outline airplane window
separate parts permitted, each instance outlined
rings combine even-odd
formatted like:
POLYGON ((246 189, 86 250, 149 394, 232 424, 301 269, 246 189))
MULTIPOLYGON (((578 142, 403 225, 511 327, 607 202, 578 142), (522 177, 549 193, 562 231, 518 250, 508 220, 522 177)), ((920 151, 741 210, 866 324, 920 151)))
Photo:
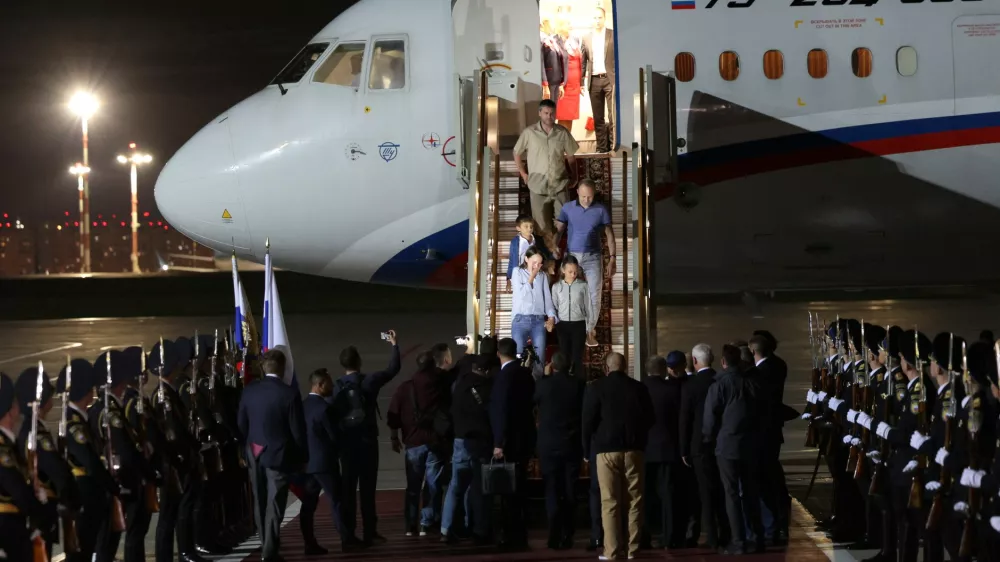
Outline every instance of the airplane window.
POLYGON ((326 50, 330 43, 319 43, 308 45, 301 50, 296 56, 270 83, 270 85, 293 83, 298 83, 326 50))
POLYGON ((369 90, 383 90, 400 89, 405 86, 405 42, 401 39, 393 39, 391 40, 379 40, 374 43, 370 73, 369 84, 369 90))
POLYGON ((684 82, 688 82, 694 79, 695 73, 695 59, 694 55, 688 52, 682 52, 675 55, 674 68, 677 80, 684 82))
POLYGON ((719 66, 720 74, 725 81, 733 81, 738 78, 740 71, 739 57, 734 51, 724 51, 719 58, 719 66))
POLYGON ((340 43, 316 71, 313 80, 315 82, 331 85, 345 86, 359 88, 363 66, 363 57, 366 46, 364 42, 340 43))
POLYGON ((906 77, 913 76, 917 70, 917 53, 914 47, 907 46, 897 49, 896 58, 897 72, 902 76, 906 77))
POLYGON ((852 54, 852 69, 855 75, 860 78, 866 78, 871 75, 873 68, 873 56, 871 51, 867 48, 859 47, 854 50, 852 54))
POLYGON ((822 49, 813 49, 809 51, 807 58, 807 66, 809 75, 816 79, 822 79, 827 75, 828 69, 828 59, 826 51, 822 49))
POLYGON ((769 50, 765 52, 763 59, 764 73, 767 78, 771 80, 775 80, 780 79, 783 75, 783 55, 781 51, 777 50, 769 50))

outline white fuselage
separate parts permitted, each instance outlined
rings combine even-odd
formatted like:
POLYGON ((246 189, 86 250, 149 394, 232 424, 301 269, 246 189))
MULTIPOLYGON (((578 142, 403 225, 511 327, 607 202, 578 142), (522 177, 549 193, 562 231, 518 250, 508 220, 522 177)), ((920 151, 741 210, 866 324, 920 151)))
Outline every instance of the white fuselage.
MULTIPOLYGON (((902 3, 898 0, 810 0, 697 0, 694 10, 666 0, 609 2, 617 55, 615 137, 625 150, 634 143, 633 98, 639 87, 639 68, 674 71, 677 53, 689 53, 695 63, 693 79, 677 82, 677 133, 688 143, 680 156, 680 181, 690 187, 682 197, 665 188, 656 207, 657 289, 664 292, 734 291, 820 287, 947 284, 1000 280, 1000 268, 980 256, 1000 235, 1000 65, 1000 19, 985 1, 902 3), (852 69, 852 55, 858 47, 871 51, 871 75, 860 79, 852 69), (724 80, 719 67, 722 52, 734 52, 740 63, 736 80, 724 80), (807 59, 815 48, 824 51, 828 73, 822 78, 810 77, 807 59), (784 67, 779 78, 766 76, 763 61, 767 51, 778 51, 784 67), (896 66, 903 46, 916 50, 916 72, 896 66)), ((461 143, 458 81, 486 63, 506 65, 526 83, 540 84, 536 0, 361 0, 311 39, 316 61, 300 79, 267 86, 209 123, 170 160, 156 183, 156 202, 169 222, 202 245, 262 262, 266 237, 277 267, 343 279, 416 286, 465 287, 469 192, 459 178, 461 143), (363 44, 362 71, 356 83, 331 84, 317 75, 341 44, 363 44), (405 66, 393 78, 400 87, 386 90, 383 50, 394 41, 405 45, 405 66)))

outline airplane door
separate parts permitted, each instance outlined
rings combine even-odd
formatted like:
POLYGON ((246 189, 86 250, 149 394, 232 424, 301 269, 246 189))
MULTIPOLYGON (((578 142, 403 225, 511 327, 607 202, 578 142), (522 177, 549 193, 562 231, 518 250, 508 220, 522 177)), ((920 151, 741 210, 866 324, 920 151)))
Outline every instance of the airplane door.
POLYGON ((460 76, 469 77, 474 70, 487 68, 498 73, 511 72, 525 82, 540 84, 541 64, 539 57, 540 44, 539 25, 539 8, 537 0, 453 0, 452 12, 455 40, 456 70, 460 76))
POLYGON ((1000 92, 1000 57, 996 57, 1000 50, 1000 15, 976 15, 959 17, 954 21, 952 30, 955 82, 955 115, 980 113, 986 110, 987 103, 1000 92))

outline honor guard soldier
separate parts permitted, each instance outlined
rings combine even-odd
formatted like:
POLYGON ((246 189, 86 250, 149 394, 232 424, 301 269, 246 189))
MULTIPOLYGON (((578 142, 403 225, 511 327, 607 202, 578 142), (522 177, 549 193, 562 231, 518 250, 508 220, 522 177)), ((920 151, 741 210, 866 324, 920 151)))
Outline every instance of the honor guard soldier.
POLYGON ((205 560, 195 551, 193 514, 201 483, 201 464, 199 456, 200 445, 188 430, 189 413, 178 391, 185 368, 190 362, 193 351, 187 338, 179 338, 177 343, 165 341, 153 348, 150 357, 153 372, 159 375, 158 388, 154 402, 158 420, 165 439, 164 460, 164 482, 161 488, 160 509, 156 535, 156 562, 172 562, 174 558, 174 540, 175 534, 179 553, 179 559, 184 562, 205 560))
POLYGON ((926 459, 910 446, 912 433, 920 428, 922 433, 927 431, 926 420, 930 418, 927 413, 933 406, 935 397, 930 379, 923 371, 928 360, 932 342, 923 334, 910 329, 902 334, 899 341, 902 372, 907 379, 907 385, 898 401, 899 407, 897 425, 893 426, 880 422, 876 430, 878 436, 888 440, 892 444, 893 450, 889 463, 892 484, 893 510, 896 516, 900 555, 901 562, 916 562, 920 538, 925 534, 926 515, 923 511, 923 490, 921 465, 926 466, 926 459))
POLYGON ((854 403, 848 415, 848 421, 853 424, 851 445, 854 449, 854 464, 849 475, 853 477, 865 507, 865 526, 864 543, 873 549, 882 545, 883 524, 879 500, 871 491, 873 476, 877 470, 868 453, 877 449, 877 440, 871 430, 871 426, 880 386, 885 381, 886 369, 879 357, 888 330, 880 326, 864 323, 862 331, 862 340, 863 348, 858 350, 860 362, 856 364, 860 386, 853 396, 860 397, 860 402, 854 403))
POLYGON ((122 397, 125 422, 140 448, 140 452, 145 468, 142 475, 141 492, 125 505, 128 528, 126 535, 126 562, 130 559, 130 552, 134 552, 133 556, 138 556, 140 546, 145 553, 144 538, 148 532, 153 514, 159 512, 159 502, 157 491, 161 484, 162 476, 162 460, 157 453, 162 449, 162 435, 153 417, 153 405, 143 394, 142 390, 147 380, 145 351, 140 347, 134 346, 124 350, 126 370, 126 380, 122 397))
MULTIPOLYGON (((106 389, 107 404, 99 415, 99 425, 110 437, 110 453, 117 460, 115 474, 121 489, 121 497, 126 516, 125 562, 145 562, 145 537, 150 518, 146 504, 145 483, 157 481, 157 474, 145 458, 142 443, 133 428, 127 423, 124 408, 125 393, 128 386, 138 378, 139 364, 133 364, 129 355, 119 351, 111 351, 110 356, 110 387, 106 389)), ((117 550, 117 540, 111 540, 107 546, 109 559, 114 560, 114 552, 109 549, 117 550)), ((104 372, 95 364, 95 377, 104 372)))
POLYGON ((1000 522, 997 495, 1000 490, 1000 460, 998 442, 999 411, 995 396, 1000 395, 1000 390, 997 386, 997 354, 993 345, 981 341, 972 344, 968 350, 968 364, 967 395, 960 408, 960 420, 965 422, 958 432, 957 447, 948 458, 956 457, 959 464, 965 467, 960 473, 960 481, 953 495, 953 512, 957 520, 955 526, 945 532, 945 544, 953 560, 966 561, 974 556, 981 561, 995 561, 1000 555, 1000 522), (957 557, 952 553, 956 540, 952 533, 959 533, 957 557))
POLYGON ((34 522, 45 519, 44 507, 31 487, 29 467, 18 451, 14 430, 20 419, 21 411, 16 399, 14 383, 6 374, 0 374, 0 549, 5 555, 7 560, 29 562, 35 559, 33 555, 32 540, 33 534, 40 525, 34 522))
POLYGON ((69 401, 67 419, 67 458, 79 489, 82 508, 77 527, 80 545, 79 553, 66 555, 69 562, 90 562, 94 554, 98 554, 98 560, 104 560, 97 551, 99 540, 107 536, 112 517, 112 507, 119 493, 119 488, 102 460, 101 442, 92 430, 87 411, 96 398, 95 385, 95 376, 92 365, 84 359, 74 359, 68 369, 64 367, 60 373, 56 390, 60 393, 67 392, 67 373, 71 374, 68 392, 69 401))
MULTIPOLYGON (((42 395, 38 410, 38 418, 35 431, 38 478, 47 500, 43 508, 44 515, 38 522, 45 542, 47 554, 50 559, 53 545, 60 542, 59 523, 60 510, 69 517, 75 517, 80 508, 79 499, 79 491, 69 465, 60 453, 55 440, 42 421, 53 407, 54 388, 48 378, 43 372, 42 381, 42 395)), ((37 401, 38 379, 38 368, 32 367, 21 373, 15 384, 16 397, 21 412, 25 414, 17 439, 17 446, 23 458, 28 458, 28 448, 31 435, 31 419, 27 414, 31 412, 32 404, 37 401)), ((71 523, 68 533, 76 533, 71 523)))

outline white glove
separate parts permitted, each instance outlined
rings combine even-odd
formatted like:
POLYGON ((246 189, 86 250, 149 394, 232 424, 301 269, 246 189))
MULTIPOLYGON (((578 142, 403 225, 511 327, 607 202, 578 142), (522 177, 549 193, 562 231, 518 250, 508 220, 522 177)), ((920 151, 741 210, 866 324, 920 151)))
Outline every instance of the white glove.
POLYGON ((834 411, 838 409, 840 405, 844 403, 844 401, 840 399, 836 398, 830 398, 828 405, 829 408, 834 411))
POLYGON ((859 412, 855 410, 849 408, 847 416, 847 419, 849 423, 855 423, 859 412))
POLYGON ((30 540, 34 541, 37 538, 41 536, 41 531, 40 531, 36 529, 30 534, 30 540))
POLYGON ((812 404, 816 404, 817 399, 817 395, 814 391, 810 390, 807 393, 806 402, 812 404))
POLYGON ((881 463, 880 453, 877 451, 872 451, 868 453, 867 454, 867 455, 876 465, 881 463))
POLYGON ((877 427, 876 434, 883 439, 887 439, 887 436, 892 427, 884 422, 879 422, 877 427))
POLYGON ((39 488, 36 493, 36 496, 39 502, 44 505, 48 503, 48 498, 46 490, 43 488, 39 488))
POLYGON ((909 473, 913 471, 917 468, 918 464, 916 460, 911 460, 904 466, 903 471, 905 473, 909 473))
POLYGON ((863 412, 859 412, 857 419, 857 423, 862 426, 866 429, 870 430, 871 428, 872 418, 863 412))
POLYGON ((940 448, 937 453, 935 457, 935 461, 938 465, 943 466, 945 461, 949 455, 949 452, 943 448, 940 448))
POLYGON ((861 444, 861 440, 860 439, 855 437, 856 438, 852 438, 851 443, 852 446, 857 447, 861 444))
POLYGON ((969 509, 967 508, 969 507, 967 503, 963 501, 959 501, 954 504, 954 511, 959 512, 965 512, 969 509))
POLYGON ((990 525, 998 532, 1000 532, 1000 516, 992 516, 990 519, 990 525))
POLYGON ((929 491, 936 491, 940 489, 941 487, 941 483, 937 481, 930 481, 925 484, 925 489, 929 491))
POLYGON ((919 450, 922 445, 930 439, 930 436, 926 436, 915 430, 911 436, 910 443, 910 447, 915 450, 919 450))
POLYGON ((962 473, 960 480, 960 485, 970 488, 980 488, 982 478, 985 474, 985 471, 981 470, 973 470, 970 468, 965 468, 962 473))
POLYGON ((812 416, 812 414, 808 412, 802 414, 801 419, 805 420, 809 420, 812 416))
POLYGON ((962 403, 962 407, 965 408, 968 402, 971 398, 971 396, 967 396, 963 399, 962 403))
POLYGON ((851 443, 852 437, 851 435, 845 435, 842 440, 843 442, 843 444, 847 445, 851 443))
POLYGON ((820 402, 825 401, 828 396, 828 395, 825 391, 821 391, 817 396, 817 400, 820 402))

